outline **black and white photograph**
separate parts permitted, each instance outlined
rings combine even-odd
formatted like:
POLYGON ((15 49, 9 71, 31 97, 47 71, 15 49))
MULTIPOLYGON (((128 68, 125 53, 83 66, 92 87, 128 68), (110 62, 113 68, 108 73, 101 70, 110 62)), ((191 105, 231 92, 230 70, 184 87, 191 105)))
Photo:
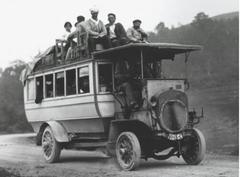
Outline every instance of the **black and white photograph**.
POLYGON ((0 39, 0 177, 239 177, 239 0, 233 0, 84 0, 0 0, 1 41, 0 39))

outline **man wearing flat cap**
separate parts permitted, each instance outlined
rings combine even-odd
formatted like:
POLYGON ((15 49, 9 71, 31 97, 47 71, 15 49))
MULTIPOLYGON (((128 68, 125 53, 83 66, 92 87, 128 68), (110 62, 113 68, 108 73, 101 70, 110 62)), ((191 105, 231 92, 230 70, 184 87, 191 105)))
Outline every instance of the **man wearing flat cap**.
POLYGON ((92 16, 87 22, 86 20, 86 25, 89 36, 89 41, 88 39, 89 45, 89 51, 92 52, 96 49, 96 44, 98 43, 102 44, 104 49, 105 49, 109 48, 111 44, 110 45, 110 40, 107 35, 107 32, 105 26, 102 21, 98 19, 98 14, 99 10, 95 7, 90 9, 91 15, 92 16))
POLYGON ((107 34, 109 37, 111 41, 111 46, 114 47, 126 44, 130 41, 129 40, 127 36, 126 32, 122 24, 120 23, 115 23, 116 19, 116 15, 112 13, 109 13, 108 15, 108 19, 109 23, 107 24, 106 25, 107 34))
POLYGON ((127 36, 130 40, 131 42, 136 43, 147 43, 147 38, 148 36, 146 32, 143 32, 145 31, 141 28, 140 27, 141 24, 141 20, 137 19, 133 21, 133 27, 129 28, 127 31, 127 36))

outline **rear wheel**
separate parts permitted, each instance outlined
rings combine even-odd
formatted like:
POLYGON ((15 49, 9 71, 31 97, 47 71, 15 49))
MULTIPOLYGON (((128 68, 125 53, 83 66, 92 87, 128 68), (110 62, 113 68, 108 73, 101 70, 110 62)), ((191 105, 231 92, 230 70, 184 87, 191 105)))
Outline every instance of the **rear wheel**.
POLYGON ((204 137, 201 131, 195 128, 191 130, 191 133, 182 140, 182 156, 185 162, 190 165, 196 165, 200 163, 204 158, 206 151, 206 142, 204 137))
POLYGON ((141 156, 141 149, 139 141, 137 137, 134 133, 130 132, 124 132, 119 135, 119 136, 116 143, 116 155, 118 163, 122 169, 128 171, 133 170, 139 165, 141 156))
POLYGON ((50 126, 46 127, 42 135, 42 148, 44 157, 46 162, 51 163, 53 163, 59 160, 60 155, 61 151, 61 147, 59 142, 57 142, 50 127, 48 127, 50 126))

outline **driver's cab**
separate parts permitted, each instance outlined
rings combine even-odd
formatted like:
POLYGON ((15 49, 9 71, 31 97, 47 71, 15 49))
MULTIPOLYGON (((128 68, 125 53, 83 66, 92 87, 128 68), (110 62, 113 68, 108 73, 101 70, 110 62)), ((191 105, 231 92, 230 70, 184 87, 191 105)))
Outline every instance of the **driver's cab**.
POLYGON ((198 50, 200 46, 192 46, 157 44, 152 45, 150 44, 129 44, 131 45, 119 47, 115 49, 110 49, 103 51, 95 52, 94 56, 98 64, 98 93, 103 94, 110 93, 114 96, 115 104, 115 112, 121 112, 131 109, 131 111, 139 111, 147 109, 151 106, 151 99, 154 95, 159 94, 171 89, 185 92, 188 83, 186 77, 170 78, 166 78, 165 72, 163 75, 163 61, 173 61, 176 54, 185 54, 194 50, 198 50), (129 101, 129 97, 134 97, 137 103, 137 107, 131 107, 131 100, 129 101), (124 89, 121 88, 125 85, 127 81, 131 85, 124 89))

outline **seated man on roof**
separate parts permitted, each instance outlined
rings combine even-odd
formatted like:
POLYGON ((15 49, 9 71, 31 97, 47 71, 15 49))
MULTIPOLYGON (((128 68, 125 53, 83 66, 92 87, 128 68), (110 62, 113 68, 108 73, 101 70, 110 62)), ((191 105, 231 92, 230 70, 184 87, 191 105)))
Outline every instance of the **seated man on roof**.
POLYGON ((127 36, 126 32, 122 24, 120 23, 115 23, 116 19, 116 15, 112 13, 109 13, 108 15, 108 19, 109 23, 107 24, 106 25, 107 34, 109 37, 111 41, 111 46, 114 47, 126 44, 130 41, 129 40, 127 36))
POLYGON ((146 32, 144 32, 144 31, 141 27, 140 29, 141 24, 141 20, 137 19, 133 21, 133 27, 129 28, 127 31, 127 35, 131 42, 136 43, 147 43, 147 38, 148 36, 146 32))
POLYGON ((95 49, 96 51, 96 44, 102 44, 104 49, 110 48, 110 40, 108 36, 107 37, 107 32, 105 26, 102 21, 98 19, 98 14, 99 10, 96 8, 92 8, 91 10, 90 8, 91 16, 92 16, 86 23, 87 30, 89 35, 88 44, 90 53, 91 51, 92 53, 95 49))

